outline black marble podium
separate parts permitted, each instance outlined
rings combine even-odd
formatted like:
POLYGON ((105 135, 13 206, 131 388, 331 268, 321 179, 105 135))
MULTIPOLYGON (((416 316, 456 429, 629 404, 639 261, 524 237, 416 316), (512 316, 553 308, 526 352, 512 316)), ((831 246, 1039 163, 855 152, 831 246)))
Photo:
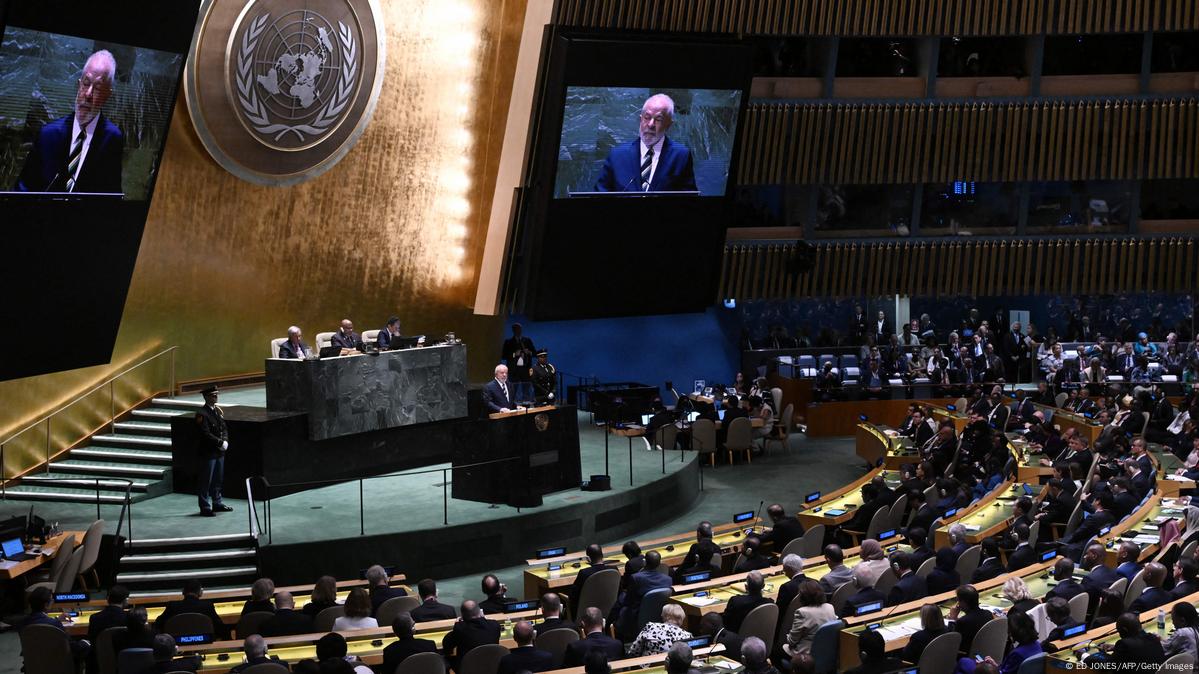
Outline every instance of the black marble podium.
POLYGON ((272 412, 302 413, 307 414, 310 440, 321 440, 379 430, 465 417, 467 413, 466 349, 463 343, 312 360, 267 359, 265 364, 267 409, 272 412))
POLYGON ((582 482, 577 410, 574 406, 539 408, 526 413, 510 413, 459 424, 451 456, 453 467, 452 498, 497 504, 502 503, 517 507, 535 507, 541 505, 541 497, 545 494, 579 487, 582 482))

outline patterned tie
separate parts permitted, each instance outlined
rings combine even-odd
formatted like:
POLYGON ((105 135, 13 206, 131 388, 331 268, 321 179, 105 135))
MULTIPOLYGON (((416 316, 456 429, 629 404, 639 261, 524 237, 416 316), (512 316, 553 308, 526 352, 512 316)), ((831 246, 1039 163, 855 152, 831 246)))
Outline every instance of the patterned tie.
POLYGON ((651 173, 653 156, 653 149, 652 146, 648 148, 641 166, 641 171, 642 191, 648 191, 651 173))
POLYGON ((68 179, 66 184, 67 192, 72 192, 76 183, 76 177, 79 166, 86 137, 86 129, 81 127, 80 132, 73 145, 68 160, 68 164, 67 171, 68 179))

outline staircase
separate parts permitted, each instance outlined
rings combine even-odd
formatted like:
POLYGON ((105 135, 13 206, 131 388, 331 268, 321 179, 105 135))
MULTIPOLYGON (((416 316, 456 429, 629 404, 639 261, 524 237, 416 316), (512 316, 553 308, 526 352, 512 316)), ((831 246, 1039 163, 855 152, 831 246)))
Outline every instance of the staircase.
POLYGON ((172 417, 191 414, 202 403, 164 398, 154 398, 115 423, 110 432, 101 432, 88 439, 87 444, 70 450, 49 463, 49 471, 26 475, 6 487, 7 499, 92 503, 97 501, 96 479, 100 478, 99 501, 106 504, 120 504, 124 501, 125 483, 117 479, 132 481, 131 500, 136 502, 171 492, 171 453, 170 421, 172 417))
POLYGON ((134 540, 129 551, 121 558, 115 582, 126 585, 136 595, 179 590, 186 579, 199 579, 206 589, 216 589, 248 586, 258 577, 256 541, 249 533, 134 540))

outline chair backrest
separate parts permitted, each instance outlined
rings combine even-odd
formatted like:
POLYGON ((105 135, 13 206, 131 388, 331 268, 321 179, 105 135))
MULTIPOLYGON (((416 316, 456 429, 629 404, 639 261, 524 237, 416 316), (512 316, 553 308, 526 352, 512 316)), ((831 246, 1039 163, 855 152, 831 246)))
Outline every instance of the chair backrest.
POLYGON ((70 559, 63 570, 62 574, 57 580, 55 584, 55 591, 61 593, 70 592, 74 586, 84 557, 85 552, 83 546, 78 546, 71 553, 70 559))
POLYGON ((838 636, 845 623, 840 620, 832 620, 820 626, 813 635, 811 653, 815 667, 816 674, 831 674, 837 671, 838 653, 838 636))
POLYGON ((933 556, 923 561, 916 571, 916 575, 923 578, 927 578, 927 577, 935 567, 936 560, 933 556))
POLYGON ((1055 395, 1055 407, 1061 408, 1062 406, 1069 397, 1067 393, 1063 392, 1055 395))
POLYGON ((938 500, 938 490, 935 484, 931 485, 925 489, 925 497, 926 503, 932 504, 936 504, 938 500))
POLYGON ((24 627, 19 634, 25 674, 57 674, 76 671, 68 638, 65 632, 51 625, 34 624, 24 627))
POLYGON ((728 450, 733 451, 749 450, 752 446, 752 421, 747 417, 738 417, 729 424, 725 445, 728 450))
MULTIPOLYGON (((154 664, 153 651, 149 648, 128 648, 119 652, 117 658, 117 674, 143 674, 151 669, 154 664)), ((74 670, 61 670, 65 672, 74 670)))
POLYGON ((1063 538, 1069 537, 1078 526, 1083 519, 1083 513, 1082 502, 1080 501, 1073 509, 1064 531, 1063 538))
POLYGON ((1165 660, 1158 670, 1158 674, 1163 674, 1170 672, 1193 671, 1193 667, 1196 663, 1196 658, 1190 654, 1185 652, 1172 656, 1165 660))
POLYGON ((266 662, 253 665, 245 669, 241 670, 241 674, 283 674, 291 671, 285 665, 280 663, 270 662, 266 662))
POLYGON ((918 671, 923 672, 949 672, 953 671, 962 636, 959 632, 954 631, 945 633, 933 639, 921 653, 918 664, 918 671))
POLYGON ((572 628, 556 628, 537 635, 535 642, 536 648, 550 652, 553 656, 553 668, 561 668, 565 653, 569 644, 580 639, 578 631, 572 628))
POLYGON ((397 667, 394 674, 446 674, 446 664, 444 659, 438 652, 427 652, 412 655, 404 659, 397 667))
POLYGON ((236 638, 243 640, 247 637, 254 634, 259 634, 259 630, 261 625, 264 621, 274 617, 275 613, 267 611, 254 611, 240 615, 235 631, 236 638))
POLYGON ((474 647, 462 657, 461 664, 456 674, 496 674, 500 659, 509 653, 509 649, 499 644, 487 644, 474 647))
POLYGON ((877 539, 880 532, 884 531, 889 521, 890 512, 889 509, 879 508, 872 517, 866 532, 866 538, 877 539))
POLYGON ((198 613, 181 613, 169 618, 164 625, 163 631, 173 636, 200 634, 214 634, 215 628, 209 616, 198 613))
POLYGON ((857 590, 856 585, 852 582, 847 582, 837 587, 832 594, 830 602, 835 610, 839 612, 849 597, 853 595, 857 590))
POLYGON ((50 576, 50 582, 56 583, 62 576, 70 562, 75 549, 75 541, 74 534, 68 534, 60 544, 51 563, 50 576))
POLYGON ((361 338, 364 344, 373 344, 377 342, 378 336, 381 331, 380 329, 374 329, 370 330, 367 330, 361 333, 361 338))
POLYGON ((621 574, 617 569, 605 569, 589 576, 584 582, 578 602, 579 613, 590 607, 598 608, 603 616, 608 616, 618 596, 621 574))
POLYGON ((781 418, 781 431, 782 435, 786 436, 792 428, 792 423, 794 415, 794 403, 789 403, 784 409, 781 418))
POLYGON ((272 358, 279 358, 280 348, 282 344, 289 340, 286 336, 281 338, 276 338, 271 340, 269 345, 270 353, 272 358))
POLYGON ((955 568, 963 582, 968 582, 972 575, 979 565, 981 553, 981 545, 973 545, 966 549, 959 558, 955 568))
MULTIPOLYGON (((1007 643, 1008 633, 1007 617, 1001 617, 990 620, 981 627, 973 639, 968 655, 972 657, 976 655, 989 656, 997 662, 1002 662, 1007 643)), ((1081 596, 1087 596, 1084 592, 1081 596)))
POLYGON ((1143 569, 1136 574, 1128 585, 1124 593, 1124 598, 1123 605, 1126 610, 1142 593, 1146 587, 1146 582, 1144 576, 1145 570, 1143 569))
POLYGON ((1117 592, 1123 595, 1129 583, 1128 579, 1121 577, 1112 583, 1109 587, 1110 590, 1117 592))
POLYGON ((332 630, 332 627, 337 618, 344 616, 344 605, 335 605, 322 610, 315 617, 313 623, 313 628, 314 632, 328 632, 332 630))
POLYGON ((644 595, 639 608, 636 632, 639 633, 647 623, 660 620, 661 616, 662 608, 669 597, 671 593, 672 588, 666 587, 652 590, 644 595))
POLYGON ((957 412, 961 413, 965 413, 968 403, 967 399, 964 397, 959 397, 955 402, 955 407, 957 412))
POLYGON ((1086 614, 1089 602, 1089 595, 1085 592, 1081 592, 1071 598, 1068 603, 1071 617, 1071 619, 1080 623, 1085 622, 1086 614))
POLYGON ((392 625, 396 616, 403 612, 409 612, 421 605, 421 598, 414 596, 402 596, 398 597, 393 597, 383 602, 376 611, 376 618, 378 625, 388 627, 392 625))
POLYGON ((716 452, 716 431, 714 422, 709 419, 697 419, 692 425, 692 448, 701 454, 716 452))
POLYGON ((104 532, 105 520, 99 518, 88 528, 83 539, 81 546, 83 550, 83 555, 80 567, 77 571, 75 575, 82 575, 92 570, 97 562, 98 558, 101 541, 104 532))
POLYGON ((801 555, 805 558, 814 558, 822 554, 826 528, 822 523, 811 527, 807 530, 802 538, 803 543, 801 555))
POLYGON ((316 349, 320 349, 331 346, 331 340, 335 332, 321 332, 316 334, 315 341, 316 349))
POLYGON ((772 639, 778 620, 779 610, 776 603, 767 603, 756 607, 747 614, 738 633, 743 637, 756 636, 769 646, 773 643, 772 639))
POLYGON ((885 595, 889 594, 892 589, 898 581, 896 574, 892 568, 888 568, 884 573, 880 575, 875 584, 875 589, 885 595))
POLYGON ((887 529, 894 529, 898 530, 902 525, 902 519, 907 508, 908 498, 908 494, 901 494, 895 501, 890 508, 886 526, 887 529))
POLYGON ((839 360, 841 368, 852 367, 856 367, 858 364, 857 356, 852 354, 841 355, 839 360))
POLYGON ((777 411, 781 408, 782 402, 782 389, 778 387, 774 387, 770 389, 771 396, 774 404, 773 409, 777 411))
POLYGON ((790 602, 785 611, 779 618, 778 623, 778 627, 774 643, 777 644, 782 644, 786 636, 792 629, 796 613, 802 605, 801 599, 797 594, 790 602))
POLYGON ((1027 658, 1022 662, 1016 672, 1016 674, 1044 674, 1046 668, 1045 665, 1046 655, 1042 652, 1027 658))
POLYGON ((678 427, 672 423, 664 425, 658 428, 655 433, 655 443, 661 450, 666 451, 673 450, 677 444, 678 427))
POLYGON ((104 629, 97 637, 94 646, 96 650, 96 656, 99 674, 117 674, 117 654, 114 648, 114 637, 125 632, 128 628, 120 626, 104 629))
POLYGON ((1186 558, 1194 556, 1197 546, 1199 546, 1199 539, 1195 539, 1186 544, 1186 545, 1182 550, 1180 558, 1186 558))
POLYGON ((1028 544, 1035 551, 1041 525, 1041 520, 1036 520, 1029 528, 1029 537, 1028 544))

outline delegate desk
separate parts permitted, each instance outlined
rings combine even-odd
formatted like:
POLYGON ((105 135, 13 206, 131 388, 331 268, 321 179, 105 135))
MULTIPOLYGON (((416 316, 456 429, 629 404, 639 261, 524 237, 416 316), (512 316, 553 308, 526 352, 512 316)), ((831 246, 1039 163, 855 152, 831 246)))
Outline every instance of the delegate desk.
POLYGON ((492 503, 504 503, 516 507, 535 507, 541 505, 543 495, 580 486, 582 481, 577 411, 574 406, 545 406, 492 414, 486 419, 460 424, 455 427, 458 435, 452 453, 453 474, 452 498, 492 503), (499 463, 484 463, 503 460, 499 463))
POLYGON ((1042 452, 1031 447, 1023 436, 1018 433, 1006 433, 1007 437, 1017 456, 1017 479, 1023 482, 1037 484, 1053 476, 1053 466, 1042 466, 1039 461, 1044 457, 1042 452))
POLYGON ((930 403, 929 408, 932 413, 933 420, 939 425, 943 420, 948 419, 952 421, 956 434, 960 435, 968 425, 970 420, 969 416, 960 410, 950 410, 949 408, 953 404, 949 404, 944 407, 935 403, 930 403))
POLYGON ((465 417, 467 413, 466 347, 462 343, 308 360, 267 359, 265 364, 267 409, 272 412, 298 412, 307 414, 310 439, 319 440, 383 429, 465 417))
MULTIPOLYGON (((852 519, 856 509, 862 505, 861 487, 881 475, 892 490, 901 485, 899 472, 878 467, 870 471, 857 480, 830 493, 807 502, 797 514, 806 531, 816 525, 825 525, 829 530, 852 519)), ((810 494, 804 499, 806 500, 819 494, 810 494)))
MULTIPOLYGON (((1089 669, 1100 670, 1105 669, 1102 665, 1086 667, 1083 660, 1097 654, 1102 650, 1110 650, 1120 638, 1118 633, 1116 623, 1112 623, 1055 643, 1052 650, 1047 653, 1045 664, 1045 674, 1064 674, 1089 669)), ((1164 643, 1172 631, 1170 627, 1158 628, 1156 618, 1158 609, 1152 609, 1139 615, 1144 631, 1157 637, 1164 643)), ((1160 607, 1168 616, 1174 604, 1183 603, 1199 604, 1199 592, 1172 601, 1160 607)), ((1193 668, 1179 666, 1178 672, 1193 671, 1193 668)), ((1120 665, 1111 665, 1110 669, 1114 670, 1120 665)), ((1151 667, 1148 671, 1157 671, 1151 667)))
POLYGON ((1082 415, 1062 409, 1037 403, 1034 403, 1035 409, 1044 413, 1054 427, 1063 432, 1074 427, 1080 435, 1088 441, 1088 446, 1092 447, 1102 431, 1103 427, 1092 420, 1082 415))
POLYGON ((888 469, 897 469, 906 464, 920 462, 919 453, 909 438, 901 436, 892 428, 867 422, 857 424, 855 439, 855 452, 872 467, 882 461, 888 469))
POLYGON ((1105 563, 1115 569, 1119 543, 1133 541, 1141 550, 1139 559, 1144 560, 1156 555, 1160 547, 1160 526, 1170 519, 1177 520, 1181 532, 1184 528, 1184 505, 1162 498, 1159 493, 1148 495, 1144 503, 1130 515, 1115 525, 1104 535, 1097 538, 1097 542, 1104 544, 1106 550, 1105 563))
POLYGON ((1018 498, 1027 495, 1037 500, 1041 499, 1047 489, 1028 483, 1009 480, 998 486, 982 498, 967 507, 949 512, 940 518, 941 523, 934 532, 934 541, 936 550, 949 545, 949 527, 958 522, 966 528, 966 541, 971 545, 981 544, 984 539, 997 535, 1007 529, 1011 521, 1012 507, 1018 498))
POLYGON ((44 565, 51 562, 67 535, 74 535, 75 547, 81 545, 85 531, 65 531, 47 540, 45 544, 38 548, 39 553, 30 552, 31 558, 22 561, 0 560, 0 580, 13 580, 39 568, 44 565))
POLYGON ((1196 483, 1174 473, 1179 469, 1185 467, 1185 463, 1165 446, 1150 442, 1147 446, 1149 454, 1156 464, 1158 472, 1157 486, 1161 494, 1166 497, 1178 497, 1182 491, 1196 489, 1196 483))

